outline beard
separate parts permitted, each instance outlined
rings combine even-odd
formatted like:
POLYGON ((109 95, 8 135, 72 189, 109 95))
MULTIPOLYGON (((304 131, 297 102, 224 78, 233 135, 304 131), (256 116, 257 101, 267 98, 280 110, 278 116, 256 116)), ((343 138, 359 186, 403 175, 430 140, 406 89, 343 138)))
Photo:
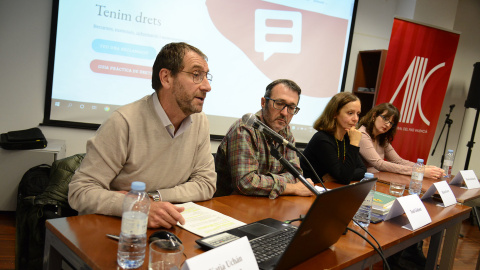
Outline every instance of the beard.
POLYGON ((202 111, 203 105, 195 105, 193 104, 195 100, 195 94, 190 95, 185 89, 183 85, 176 80, 175 80, 174 84, 173 93, 174 96, 177 104, 184 114, 188 116, 189 115, 196 113, 198 113, 202 111))
POLYGON ((288 124, 288 122, 286 118, 281 115, 278 115, 275 119, 270 110, 275 110, 275 109, 268 107, 263 110, 263 117, 266 124, 277 133, 285 128, 288 124), (285 122, 286 123, 282 125, 275 122, 278 119, 283 119, 285 122))

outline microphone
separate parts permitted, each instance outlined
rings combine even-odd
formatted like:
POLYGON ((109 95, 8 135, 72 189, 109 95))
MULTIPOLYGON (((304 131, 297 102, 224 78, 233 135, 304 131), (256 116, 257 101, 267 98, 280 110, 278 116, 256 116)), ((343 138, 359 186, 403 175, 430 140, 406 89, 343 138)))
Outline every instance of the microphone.
POLYGON ((246 113, 242 118, 242 122, 247 126, 257 129, 267 135, 271 138, 278 143, 282 144, 287 147, 293 150, 298 152, 298 149, 291 143, 269 127, 262 122, 257 119, 255 115, 251 113, 246 113))
MULTIPOLYGON (((293 144, 286 140, 279 134, 266 125, 262 122, 257 119, 255 115, 251 113, 246 113, 242 118, 242 122, 247 126, 257 129, 267 135, 271 138, 278 143, 282 144, 296 152, 304 158, 320 183, 326 191, 327 190, 323 183, 323 179, 317 175, 315 171, 308 160, 304 157, 302 152, 297 149, 293 144)), ((270 142, 271 148, 270 152, 290 173, 303 182, 305 186, 311 190, 314 194, 318 195, 319 193, 290 163, 289 161, 284 159, 270 142)))
MULTIPOLYGON (((284 159, 280 154, 277 149, 273 147, 273 144, 269 152, 296 178, 300 180, 314 195, 318 196, 321 192, 320 192, 304 178, 289 161, 284 159)), ((325 187, 322 182, 320 182, 322 185, 325 191, 328 191, 325 187)))

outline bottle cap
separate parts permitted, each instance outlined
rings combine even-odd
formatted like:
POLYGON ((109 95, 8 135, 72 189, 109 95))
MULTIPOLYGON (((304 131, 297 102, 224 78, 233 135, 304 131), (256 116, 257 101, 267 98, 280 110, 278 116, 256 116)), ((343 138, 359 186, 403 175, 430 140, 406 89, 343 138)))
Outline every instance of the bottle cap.
POLYGON ((141 191, 145 190, 145 188, 146 186, 144 182, 143 182, 136 181, 131 183, 131 189, 134 190, 143 190, 141 191))
POLYGON ((368 178, 369 179, 374 177, 374 174, 372 173, 368 173, 368 172, 364 174, 364 178, 368 178))
POLYGON ((449 153, 453 153, 453 150, 449 149, 448 152, 449 153))
POLYGON ((419 158, 417 159, 417 163, 424 163, 424 160, 419 158))

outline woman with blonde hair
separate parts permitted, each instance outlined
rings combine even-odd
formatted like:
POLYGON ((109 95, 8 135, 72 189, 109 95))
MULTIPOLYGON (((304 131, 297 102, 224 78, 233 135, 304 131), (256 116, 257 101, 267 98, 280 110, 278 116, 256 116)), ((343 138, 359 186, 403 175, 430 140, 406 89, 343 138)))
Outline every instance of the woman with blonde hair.
MULTIPOLYGON (((360 145, 360 154, 367 168, 367 171, 374 173, 380 171, 384 171, 407 175, 411 175, 412 171, 412 167, 415 163, 404 159, 399 156, 394 149, 391 144, 394 138, 399 118, 399 111, 395 106, 389 103, 382 103, 371 109, 359 122, 359 130, 362 134, 360 145)), ((427 165, 425 168, 425 177, 435 178, 439 178, 444 175, 443 169, 433 166, 427 165)))
MULTIPOLYGON (((335 95, 328 103, 325 109, 321 115, 315 122, 313 127, 318 131, 311 139, 307 145, 303 153, 306 159, 311 163, 313 168, 324 181, 335 181, 342 184, 348 184, 352 181, 361 180, 364 176, 366 169, 359 155, 359 143, 361 138, 361 134, 356 128, 361 110, 361 103, 357 96, 348 92, 342 92, 335 95)), ((308 165, 305 159, 301 156, 300 160, 302 169, 306 178, 310 178, 315 181, 317 180, 313 172, 308 165)))

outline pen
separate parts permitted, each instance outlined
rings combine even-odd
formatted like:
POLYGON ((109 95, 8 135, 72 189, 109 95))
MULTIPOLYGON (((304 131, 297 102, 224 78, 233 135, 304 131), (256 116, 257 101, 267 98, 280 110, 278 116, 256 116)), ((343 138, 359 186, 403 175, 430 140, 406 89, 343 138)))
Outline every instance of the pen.
POLYGON ((110 238, 115 240, 119 240, 119 236, 110 234, 106 234, 106 236, 110 238))

